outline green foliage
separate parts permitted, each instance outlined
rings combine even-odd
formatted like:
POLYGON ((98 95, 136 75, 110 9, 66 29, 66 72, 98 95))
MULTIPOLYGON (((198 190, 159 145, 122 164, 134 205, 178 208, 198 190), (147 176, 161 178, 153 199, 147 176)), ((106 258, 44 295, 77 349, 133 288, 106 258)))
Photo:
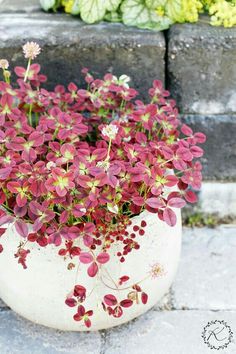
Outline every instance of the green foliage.
POLYGON ((232 27, 236 25, 236 0, 40 0, 42 8, 46 11, 51 9, 55 11, 60 7, 64 8, 65 12, 75 15, 80 14, 81 18, 87 23, 92 24, 104 20, 114 22, 122 22, 129 26, 136 26, 140 28, 158 30, 163 30, 169 28, 171 24, 176 23, 193 22, 197 22, 199 18, 199 14, 205 11, 210 15, 210 24, 216 26, 232 27))
POLYGON ((59 6, 60 8, 61 3, 60 0, 40 0, 40 3, 42 7, 45 11, 49 11, 51 9, 54 11, 56 11, 59 6))
POLYGON ((198 19, 198 15, 201 10, 202 10, 203 6, 200 0, 168 0, 166 4, 166 5, 165 9, 168 17, 172 19, 173 22, 177 22, 181 23, 188 22, 196 22, 198 19))
POLYGON ((211 227, 215 227, 218 223, 217 219, 214 216, 210 215, 206 215, 202 213, 199 212, 188 216, 184 221, 184 224, 189 227, 205 227, 203 226, 211 227))
POLYGON ((80 12, 80 0, 74 0, 73 3, 71 10, 71 14, 74 15, 78 15, 80 12))
POLYGON ((129 26, 136 26, 140 28, 163 30, 168 28, 172 22, 170 19, 165 16, 159 16, 156 11, 152 9, 147 7, 145 0, 126 0, 121 4, 121 9, 123 16, 122 18, 124 23, 129 26))
POLYGON ((230 2, 227 1, 221 0, 217 1, 209 7, 209 14, 212 15, 211 18, 211 24, 215 26, 221 26, 221 25, 225 27, 232 27, 236 25, 236 2, 235 0, 230 2))

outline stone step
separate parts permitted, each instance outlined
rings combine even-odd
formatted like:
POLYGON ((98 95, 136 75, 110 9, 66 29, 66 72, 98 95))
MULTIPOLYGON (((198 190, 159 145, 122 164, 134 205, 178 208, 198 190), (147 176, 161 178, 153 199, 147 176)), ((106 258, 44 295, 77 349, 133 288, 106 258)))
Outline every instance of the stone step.
POLYGON ((205 215, 212 215, 221 220, 225 219, 229 219, 236 220, 236 182, 230 182, 226 183, 222 182, 203 182, 202 187, 198 195, 199 200, 197 204, 192 207, 190 206, 186 207, 183 212, 184 215, 188 215, 191 210, 191 214, 195 213, 201 213, 205 215))
MULTIPOLYGON (((106 354, 128 354, 132 353, 141 354, 200 354, 210 354, 210 349, 202 340, 201 335, 206 325, 213 320, 224 320, 230 327, 235 336, 236 330, 236 278, 235 274, 236 260, 236 228, 223 225, 214 229, 202 228, 184 229, 183 238, 183 249, 179 269, 171 293, 159 304, 146 314, 129 323, 114 329, 91 333, 78 333, 57 331, 33 324, 23 319, 9 310, 0 303, 0 354, 54 354, 58 353, 73 354, 81 354, 85 352, 91 354, 101 353, 106 354)), ((235 338, 223 352, 227 354, 232 354, 236 352, 235 338)))
POLYGON ((171 27, 168 36, 168 86, 178 103, 181 113, 188 114, 219 114, 236 113, 236 63, 235 59, 236 53, 236 28, 229 28, 215 27, 202 22, 209 20, 204 17, 198 24, 178 24, 171 27))
POLYGON ((11 12, 16 13, 25 13, 41 11, 40 3, 39 0, 9 0, 0 0, 0 13, 7 13, 11 12))
POLYGON ((206 143, 202 145, 205 152, 204 156, 202 159, 204 179, 213 180, 236 181, 236 141, 235 137, 236 133, 236 115, 229 114, 227 115, 195 115, 181 115, 182 121, 192 127, 193 131, 200 131, 205 133, 207 137, 206 143))

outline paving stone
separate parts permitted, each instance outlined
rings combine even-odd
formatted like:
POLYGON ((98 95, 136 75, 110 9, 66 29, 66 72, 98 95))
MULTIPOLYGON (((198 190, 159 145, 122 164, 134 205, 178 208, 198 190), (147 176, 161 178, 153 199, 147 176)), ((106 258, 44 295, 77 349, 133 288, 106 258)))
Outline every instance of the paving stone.
POLYGON ((236 93, 235 89, 236 73, 236 28, 229 29, 211 26, 203 23, 193 24, 178 24, 171 27, 168 37, 168 79, 169 87, 182 113, 220 114, 236 112, 236 93))
POLYGON ((24 320, 16 315, 11 311, 0 312, 0 354, 54 354, 58 353, 75 354, 81 354, 85 353, 92 354, 99 354, 101 350, 101 336, 98 332, 90 333, 62 332, 49 329, 48 328, 36 325, 24 320))
POLYGON ((60 83, 68 83, 73 80, 76 84, 81 85, 81 69, 86 65, 97 78, 107 72, 112 72, 117 75, 126 74, 131 76, 135 88, 142 92, 142 98, 147 97, 148 89, 152 84, 152 81, 156 78, 164 80, 164 71, 165 42, 163 33, 135 29, 126 27, 120 24, 107 24, 103 23, 95 25, 87 25, 83 23, 76 18, 61 14, 35 14, 14 14, 8 15, 4 14, 0 15, 0 31, 1 35, 0 50, 0 56, 5 57, 12 60, 13 65, 26 64, 21 52, 21 46, 28 40, 33 40, 38 42, 43 49, 39 59, 40 64, 42 64, 42 71, 48 75, 48 83, 47 87, 51 88, 60 83))
MULTIPOLYGON (((236 333, 236 311, 221 311, 217 312, 207 311, 165 311, 161 312, 155 311, 151 311, 131 323, 107 332, 105 348, 104 354, 129 354, 133 353, 138 354, 198 354, 210 354, 211 350, 204 342, 201 335, 208 322, 214 320, 224 320, 231 328, 232 332, 236 333)), ((236 352, 235 340, 224 350, 224 354, 232 354, 236 352)))
POLYGON ((12 12, 16 13, 25 12, 34 12, 39 11, 41 10, 39 0, 0 0, 0 13, 7 13, 12 12))
POLYGON ((207 137, 207 141, 203 146, 205 153, 204 157, 202 158, 204 179, 213 180, 236 180, 236 141, 235 137, 236 127, 236 115, 220 115, 216 116, 192 115, 182 115, 181 117, 183 122, 186 123, 192 127, 194 131, 200 131, 205 133, 207 137))
POLYGON ((236 267, 236 226, 221 226, 214 229, 202 228, 188 229, 184 229, 183 246, 182 255, 178 272, 172 290, 174 294, 174 308, 179 309, 185 308, 192 309, 223 310, 236 310, 236 275, 235 271, 236 267))
POLYGON ((7 306, 0 298, 0 312, 1 310, 2 309, 8 308, 7 307, 7 306))

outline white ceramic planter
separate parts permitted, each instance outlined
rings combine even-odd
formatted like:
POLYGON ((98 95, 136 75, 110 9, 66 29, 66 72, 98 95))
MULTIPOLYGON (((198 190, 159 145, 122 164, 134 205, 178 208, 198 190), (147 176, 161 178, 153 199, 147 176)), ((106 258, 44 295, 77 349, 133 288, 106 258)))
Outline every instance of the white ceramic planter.
MULTIPOLYGON (((81 322, 76 322, 72 319, 77 309, 66 306, 64 302, 67 295, 73 288, 75 284, 80 284, 86 287, 88 294, 93 288, 93 291, 84 304, 86 309, 93 309, 92 324, 90 330, 99 330, 122 324, 142 314, 158 302, 168 290, 172 282, 176 272, 180 254, 182 229, 180 210, 175 210, 177 214, 177 223, 175 227, 171 227, 160 221, 156 215, 146 212, 133 219, 135 224, 140 224, 141 220, 145 220, 147 224, 145 236, 139 236, 140 249, 132 251, 126 258, 125 263, 120 263, 116 256, 111 256, 111 260, 103 266, 101 273, 103 282, 98 278, 89 278, 86 273, 87 265, 81 264, 79 269, 68 270, 67 266, 69 262, 58 256, 58 248, 51 245, 46 248, 41 248, 35 244, 26 244, 30 251, 27 261, 28 267, 25 271, 13 256, 22 238, 10 227, 5 235, 0 239, 5 251, 0 256, 0 296, 7 305, 24 317, 36 323, 61 330, 80 331, 88 330, 81 322), (102 282, 114 287, 105 270, 109 270, 109 275, 117 282, 121 276, 128 275, 130 280, 119 288, 121 289, 145 279, 140 284, 149 297, 147 305, 141 303, 125 309, 123 316, 119 318, 110 317, 103 309, 101 305, 101 300, 105 294, 113 293, 121 301, 127 294, 127 290, 112 291, 102 282), (163 273, 156 277, 151 277, 153 266, 157 264, 161 265, 163 273)), ((115 255, 118 250, 117 246, 113 246, 112 251, 115 255)))

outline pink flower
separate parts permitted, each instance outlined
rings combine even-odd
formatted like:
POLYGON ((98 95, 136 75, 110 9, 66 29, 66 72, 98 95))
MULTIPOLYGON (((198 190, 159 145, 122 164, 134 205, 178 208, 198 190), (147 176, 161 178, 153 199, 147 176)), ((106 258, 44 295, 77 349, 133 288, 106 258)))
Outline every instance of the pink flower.
POLYGON ((33 149, 42 145, 44 141, 44 136, 45 135, 40 132, 36 131, 32 133, 27 137, 27 141, 25 138, 21 137, 17 137, 13 138, 10 142, 6 144, 8 148, 13 150, 14 151, 18 151, 22 152, 22 157, 25 161, 30 162, 32 162, 36 160, 37 156, 36 149, 33 149))
POLYGON ((33 228, 34 232, 37 232, 42 227, 44 223, 47 223, 54 219, 55 215, 55 214, 52 210, 48 210, 47 207, 48 207, 47 203, 46 203, 42 205, 34 201, 31 201, 29 205, 30 210, 37 218, 34 223, 33 228))
POLYGON ((26 205, 27 201, 27 195, 29 188, 29 184, 26 180, 25 182, 21 181, 21 182, 12 181, 7 183, 7 187, 10 192, 14 194, 16 194, 16 202, 19 207, 23 207, 26 205))
POLYGON ((74 177, 74 173, 71 171, 67 172, 64 170, 59 168, 55 168, 52 172, 52 177, 47 180, 45 185, 49 192, 50 191, 55 191, 60 197, 64 197, 69 191, 75 187, 75 183, 73 181, 74 177))

